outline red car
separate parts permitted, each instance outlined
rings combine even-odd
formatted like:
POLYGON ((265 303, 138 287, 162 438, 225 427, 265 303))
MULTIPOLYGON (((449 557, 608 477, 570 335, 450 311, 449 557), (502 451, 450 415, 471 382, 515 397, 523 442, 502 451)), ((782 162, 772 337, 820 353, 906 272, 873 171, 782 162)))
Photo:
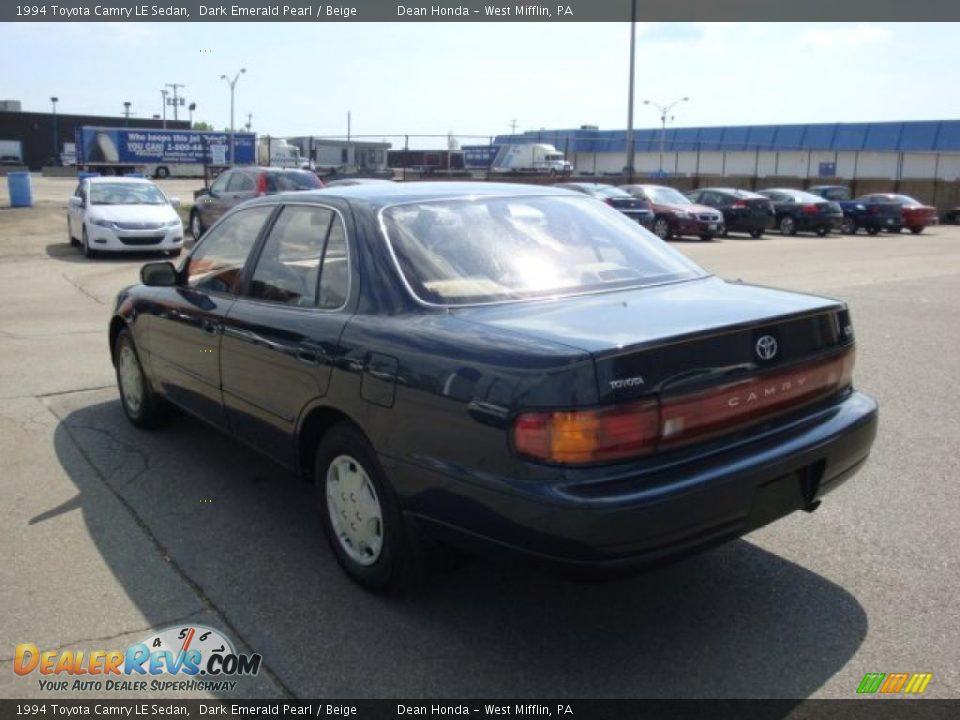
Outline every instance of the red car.
POLYGON ((644 184, 642 185, 625 185, 620 188, 631 195, 648 201, 654 214, 653 232, 663 240, 667 240, 675 236, 696 236, 705 241, 711 240, 715 237, 724 233, 724 217, 720 211, 712 207, 693 203, 690 199, 672 187, 644 184))
MULTIPOLYGON (((904 224, 912 233, 917 234, 921 233, 925 227, 938 224, 937 208, 923 204, 909 196, 898 194, 878 193, 864 196, 862 200, 868 202, 886 202, 898 204, 901 208, 904 224)), ((890 228, 890 232, 900 232, 903 227, 895 226, 890 228)))

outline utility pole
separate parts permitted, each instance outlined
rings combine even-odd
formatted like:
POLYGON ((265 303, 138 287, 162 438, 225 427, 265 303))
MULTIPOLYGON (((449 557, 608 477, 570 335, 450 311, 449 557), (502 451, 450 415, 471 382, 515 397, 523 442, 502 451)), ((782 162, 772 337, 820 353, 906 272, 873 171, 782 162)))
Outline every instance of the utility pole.
POLYGON ((246 129, 249 133, 252 127, 252 113, 248 113, 247 118, 246 129))
POLYGON ((56 105, 59 97, 53 96, 50 98, 52 105, 52 127, 53 149, 53 157, 57 159, 59 155, 58 148, 59 143, 58 140, 58 129, 57 122, 56 105))
POLYGON ((347 113, 347 142, 349 143, 351 140, 351 113, 349 110, 347 113))
POLYGON ((518 122, 516 119, 512 119, 509 124, 510 124, 511 130, 511 134, 515 135, 518 126, 518 122))
POLYGON ((674 106, 680 103, 689 101, 689 97, 683 97, 665 106, 662 106, 649 100, 644 100, 644 105, 649 105, 657 109, 660 113, 661 125, 659 159, 659 174, 663 176, 663 163, 665 148, 665 130, 668 119, 673 122, 674 116, 667 116, 674 106))
POLYGON ((174 121, 178 121, 178 104, 180 100, 178 98, 178 89, 186 86, 180 83, 167 83, 165 86, 172 89, 172 101, 174 112, 174 121))
POLYGON ((231 80, 227 75, 221 75, 221 79, 227 82, 230 88, 230 154, 230 165, 234 165, 234 141, 235 129, 234 120, 235 98, 235 87, 240 75, 246 73, 246 68, 241 68, 231 80))
POLYGON ((161 89, 162 101, 162 107, 163 129, 167 129, 166 118, 166 111, 167 99, 168 91, 165 89, 161 89))
POLYGON ((632 183, 634 179, 635 145, 634 126, 634 117, 635 65, 635 40, 636 18, 636 0, 631 0, 631 15, 629 61, 628 102, 628 113, 626 143, 626 163, 625 170, 628 177, 628 182, 632 183))

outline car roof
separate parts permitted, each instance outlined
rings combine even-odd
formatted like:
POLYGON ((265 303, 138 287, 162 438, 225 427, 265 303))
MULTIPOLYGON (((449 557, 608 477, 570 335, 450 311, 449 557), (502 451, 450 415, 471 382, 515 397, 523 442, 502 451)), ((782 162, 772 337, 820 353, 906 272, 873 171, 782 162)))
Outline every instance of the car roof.
POLYGON ((153 185, 154 183, 149 178, 143 178, 123 176, 101 176, 99 177, 88 177, 83 179, 93 184, 108 183, 147 184, 153 185))
POLYGON ((751 195, 757 195, 758 193, 749 189, 726 187, 706 187, 702 188, 698 188, 689 192, 695 192, 706 191, 724 193, 732 194, 741 193, 745 193, 751 195))
MULTIPOLYGON (((331 197, 336 197, 380 207, 410 202, 491 197, 578 196, 577 192, 562 188, 524 184, 476 182, 416 182, 369 183, 296 192, 292 194, 299 200, 310 198, 320 200, 331 197)), ((271 196, 277 199, 283 194, 271 196)))

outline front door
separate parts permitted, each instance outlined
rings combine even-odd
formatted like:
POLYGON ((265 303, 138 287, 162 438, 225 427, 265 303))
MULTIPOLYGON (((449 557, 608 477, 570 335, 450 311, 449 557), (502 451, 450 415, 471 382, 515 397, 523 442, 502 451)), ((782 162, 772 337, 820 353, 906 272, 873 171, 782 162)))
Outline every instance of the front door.
POLYGON ((186 410, 217 426, 226 427, 220 384, 220 353, 224 320, 238 293, 243 269, 260 233, 275 206, 262 206, 240 211, 213 228, 206 234, 186 262, 183 284, 170 289, 150 311, 153 316, 148 324, 152 369, 166 397, 186 410))
POLYGON ((292 464, 296 426, 304 408, 327 393, 333 363, 338 356, 340 335, 349 317, 350 269, 347 248, 347 232, 343 217, 335 208, 313 204, 288 204, 283 207, 263 244, 245 292, 232 305, 225 321, 221 360, 224 402, 233 433, 285 464, 292 464))

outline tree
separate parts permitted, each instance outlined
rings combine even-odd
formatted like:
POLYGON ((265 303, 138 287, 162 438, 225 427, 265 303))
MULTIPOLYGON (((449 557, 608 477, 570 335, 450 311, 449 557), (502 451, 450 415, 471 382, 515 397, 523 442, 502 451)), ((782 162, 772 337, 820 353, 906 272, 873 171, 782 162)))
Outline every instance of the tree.
POLYGON ((193 122, 193 130, 202 130, 211 131, 215 128, 210 123, 203 121, 193 122))

